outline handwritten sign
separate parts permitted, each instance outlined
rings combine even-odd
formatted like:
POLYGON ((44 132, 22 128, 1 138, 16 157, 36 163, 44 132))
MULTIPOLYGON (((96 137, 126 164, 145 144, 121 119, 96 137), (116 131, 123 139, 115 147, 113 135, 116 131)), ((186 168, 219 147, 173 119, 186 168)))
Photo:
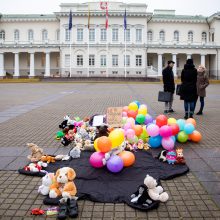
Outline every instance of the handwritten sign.
POLYGON ((121 127, 122 125, 122 107, 109 107, 107 110, 107 122, 109 126, 114 127, 121 127))

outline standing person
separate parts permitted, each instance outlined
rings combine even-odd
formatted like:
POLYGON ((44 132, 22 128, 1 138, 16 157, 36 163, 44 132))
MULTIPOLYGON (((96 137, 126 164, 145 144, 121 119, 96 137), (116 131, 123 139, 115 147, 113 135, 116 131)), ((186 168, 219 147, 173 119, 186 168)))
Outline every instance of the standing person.
POLYGON ((201 115, 203 114, 204 104, 204 98, 206 95, 206 88, 209 84, 209 80, 206 72, 206 68, 202 65, 200 65, 197 71, 198 75, 197 73, 197 95, 199 96, 200 100, 200 109, 198 113, 195 115, 201 115))
POLYGON ((185 64, 181 74, 181 79, 182 83, 180 91, 180 98, 185 101, 184 102, 185 114, 184 119, 193 118, 194 111, 195 107, 195 103, 197 99, 197 89, 196 85, 197 81, 197 71, 193 63, 193 61, 192 59, 188 59, 185 64))
POLYGON ((164 112, 165 114, 174 112, 174 110, 172 108, 173 100, 173 96, 175 89, 174 77, 173 70, 172 70, 175 63, 175 62, 171 60, 166 64, 168 64, 166 68, 163 69, 162 73, 163 77, 164 91, 164 92, 168 92, 172 93, 172 97, 170 102, 165 102, 165 108, 164 112))

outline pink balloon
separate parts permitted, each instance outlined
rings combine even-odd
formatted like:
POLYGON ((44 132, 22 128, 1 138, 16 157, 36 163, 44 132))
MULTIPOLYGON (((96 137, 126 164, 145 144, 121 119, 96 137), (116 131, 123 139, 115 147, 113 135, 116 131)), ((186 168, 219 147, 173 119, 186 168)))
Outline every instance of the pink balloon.
POLYGON ((128 106, 124 106, 123 108, 123 112, 128 112, 129 108, 128 110, 128 106))
POLYGON ((96 168, 100 168, 104 166, 102 160, 104 159, 105 155, 105 153, 99 152, 95 152, 90 156, 90 160, 89 160, 91 165, 96 168))
POLYGON ((127 112, 122 112, 122 117, 127 117, 127 112))
POLYGON ((158 126, 154 124, 150 124, 147 128, 147 130, 148 134, 152 137, 154 137, 158 135, 159 135, 159 127, 158 126))
POLYGON ((160 132, 160 136, 165 137, 173 136, 172 135, 172 128, 170 126, 166 125, 165 125, 161 127, 160 126, 159 134, 160 132))
POLYGON ((165 150, 173 150, 174 148, 174 142, 172 138, 170 137, 165 137, 163 138, 162 139, 162 145, 165 150))
POLYGON ((126 131, 126 135, 128 139, 133 139, 135 135, 135 131, 133 129, 129 129, 126 131))
POLYGON ((132 128, 132 124, 129 122, 128 122, 124 125, 124 129, 127 130, 132 128))
POLYGON ((127 120, 127 124, 128 122, 134 125, 135 123, 135 122, 134 118, 129 117, 127 120))

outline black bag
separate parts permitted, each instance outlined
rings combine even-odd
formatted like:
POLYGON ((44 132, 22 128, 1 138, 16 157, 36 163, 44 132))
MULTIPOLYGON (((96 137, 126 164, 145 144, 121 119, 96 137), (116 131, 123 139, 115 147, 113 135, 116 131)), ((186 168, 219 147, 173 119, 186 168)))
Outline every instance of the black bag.
POLYGON ((181 91, 181 84, 177 84, 176 89, 176 95, 180 95, 181 91))
POLYGON ((161 102, 170 102, 172 99, 172 93, 171 92, 167 92, 159 91, 158 97, 158 101, 161 102))

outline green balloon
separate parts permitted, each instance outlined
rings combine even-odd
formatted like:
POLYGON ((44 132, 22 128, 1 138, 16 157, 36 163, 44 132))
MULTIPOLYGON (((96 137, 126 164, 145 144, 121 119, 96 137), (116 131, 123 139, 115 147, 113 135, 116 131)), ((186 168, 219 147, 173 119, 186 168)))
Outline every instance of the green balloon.
POLYGON ((136 120, 139 124, 143 124, 145 121, 145 116, 143 114, 139 114, 136 116, 136 120))
POLYGON ((183 131, 179 132, 179 134, 177 136, 177 140, 181 143, 185 143, 188 139, 188 135, 183 131))
POLYGON ((146 143, 147 135, 143 133, 139 136, 139 139, 141 139, 145 142, 143 143, 146 143))

